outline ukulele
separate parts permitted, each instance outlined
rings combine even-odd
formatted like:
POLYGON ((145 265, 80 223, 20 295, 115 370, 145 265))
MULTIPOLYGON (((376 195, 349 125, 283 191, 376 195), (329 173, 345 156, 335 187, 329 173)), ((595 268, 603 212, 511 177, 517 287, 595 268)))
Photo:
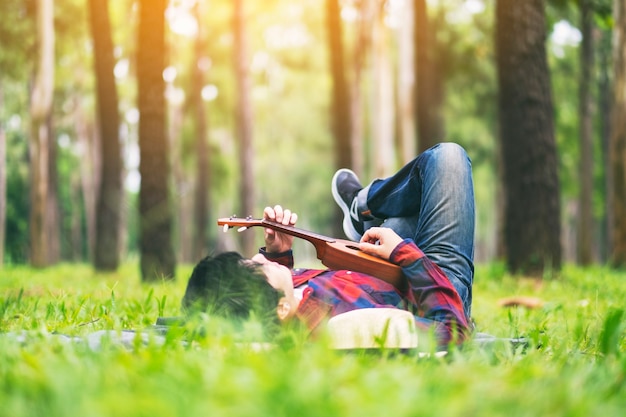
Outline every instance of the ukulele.
POLYGON ((398 288, 402 288, 403 273, 400 267, 381 258, 367 254, 359 249, 353 241, 338 239, 328 237, 291 226, 263 219, 229 217, 218 219, 217 224, 224 227, 224 232, 233 227, 239 227, 241 232, 250 227, 258 226, 267 228, 306 240, 314 246, 319 260, 328 268, 337 270, 346 269, 368 274, 392 284, 398 288))

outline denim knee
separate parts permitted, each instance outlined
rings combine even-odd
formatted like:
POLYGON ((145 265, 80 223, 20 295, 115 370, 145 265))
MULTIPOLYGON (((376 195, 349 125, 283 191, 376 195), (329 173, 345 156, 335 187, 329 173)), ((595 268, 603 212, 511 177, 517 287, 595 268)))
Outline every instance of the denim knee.
POLYGON ((471 161, 467 153, 463 147, 456 143, 452 142, 444 142, 434 146, 424 153, 430 153, 429 158, 431 163, 435 164, 438 170, 446 172, 450 171, 465 170, 471 167, 471 161))

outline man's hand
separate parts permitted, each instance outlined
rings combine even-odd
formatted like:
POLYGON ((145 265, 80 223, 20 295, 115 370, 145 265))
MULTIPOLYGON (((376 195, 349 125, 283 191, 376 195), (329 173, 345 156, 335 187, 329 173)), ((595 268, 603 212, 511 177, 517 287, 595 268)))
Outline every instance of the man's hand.
POLYGON ((392 229, 383 227, 373 227, 367 230, 366 230, 359 243, 359 248, 364 252, 388 260, 392 252, 403 240, 402 238, 395 233, 392 229))
MULTIPOLYGON (((277 232, 271 229, 267 228, 265 230, 265 239, 266 251, 269 253, 277 253, 284 252, 291 249, 292 247, 294 237, 283 233, 277 232)), ((298 218, 297 214, 292 212, 288 209, 284 209, 279 205, 272 207, 265 207, 263 218, 272 221, 286 225, 294 226, 298 218)))

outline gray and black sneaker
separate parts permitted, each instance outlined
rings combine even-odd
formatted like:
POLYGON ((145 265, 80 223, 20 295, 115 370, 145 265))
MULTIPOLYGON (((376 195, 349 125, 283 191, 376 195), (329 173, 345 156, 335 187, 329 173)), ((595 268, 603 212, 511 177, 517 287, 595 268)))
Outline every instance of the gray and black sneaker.
POLYGON ((344 232, 349 239, 355 241, 359 241, 364 233, 364 222, 362 221, 357 208, 357 194, 363 187, 355 173, 348 169, 340 169, 334 174, 331 187, 333 197, 343 212, 344 216, 343 223, 343 228, 344 232))

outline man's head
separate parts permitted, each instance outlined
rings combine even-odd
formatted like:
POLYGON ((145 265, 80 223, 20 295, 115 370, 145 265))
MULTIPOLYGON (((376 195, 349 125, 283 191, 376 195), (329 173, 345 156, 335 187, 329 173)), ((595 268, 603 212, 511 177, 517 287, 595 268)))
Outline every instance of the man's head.
POLYGON ((215 256, 207 256, 196 265, 189 280, 182 302, 183 309, 187 311, 205 311, 223 317, 238 319, 247 319, 253 314, 264 323, 275 322, 277 318, 284 319, 291 317, 295 311, 295 304, 293 300, 293 289, 291 285, 291 275, 288 269, 268 261, 261 255, 254 256, 252 260, 245 259, 237 252, 226 252, 215 256), (290 285, 286 285, 288 277, 290 285))

